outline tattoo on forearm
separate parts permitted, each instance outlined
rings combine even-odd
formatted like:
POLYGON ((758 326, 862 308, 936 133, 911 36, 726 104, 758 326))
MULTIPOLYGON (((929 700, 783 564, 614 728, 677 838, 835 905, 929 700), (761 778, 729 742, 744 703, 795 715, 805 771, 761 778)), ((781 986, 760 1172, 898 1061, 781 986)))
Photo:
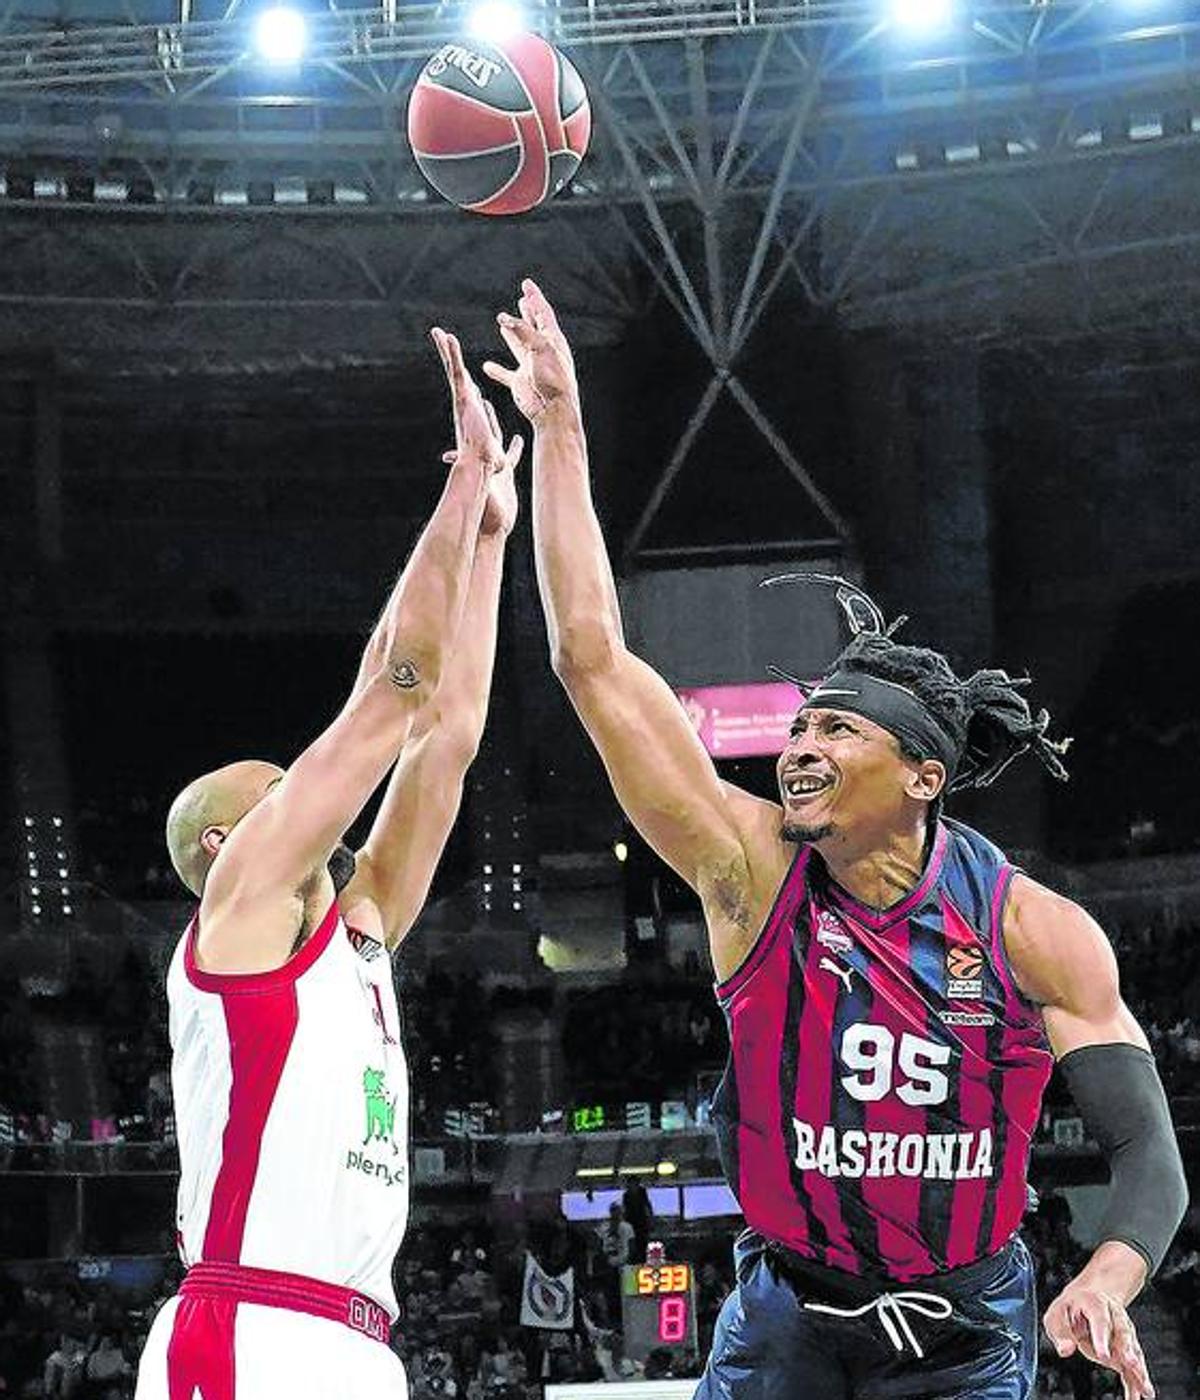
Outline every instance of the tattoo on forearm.
POLYGON ((389 679, 397 686, 404 689, 412 689, 419 683, 420 677, 416 665, 410 660, 405 660, 390 664, 388 670, 389 679))

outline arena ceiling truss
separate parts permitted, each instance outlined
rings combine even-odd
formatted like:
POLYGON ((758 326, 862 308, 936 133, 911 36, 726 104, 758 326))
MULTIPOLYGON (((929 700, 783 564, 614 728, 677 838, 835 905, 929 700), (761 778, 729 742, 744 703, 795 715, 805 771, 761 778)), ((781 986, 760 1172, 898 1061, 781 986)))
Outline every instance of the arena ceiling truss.
POLYGON ((572 187, 546 209, 516 221, 473 220, 432 197, 404 146, 403 105, 422 60, 462 34, 465 6, 427 3, 312 12, 306 61, 292 72, 264 70, 252 54, 242 0, 210 11, 203 0, 101 0, 65 11, 12 0, 0 27, 0 334, 8 351, 52 343, 69 364, 136 360, 153 323, 156 366, 398 362, 435 315, 482 336, 497 294, 531 266, 559 267, 557 290, 583 343, 614 343, 647 309, 646 288, 671 304, 712 370, 623 547, 635 559, 716 403, 729 394, 816 506, 830 544, 850 545, 848 524, 799 461, 741 371, 751 339, 780 288, 850 328, 996 344, 1178 326, 1190 336, 1198 305, 1200 9, 1193 3, 978 0, 942 36, 910 37, 866 0, 679 0, 651 5, 612 0, 531 8, 534 26, 568 50, 588 80, 596 122, 593 150, 572 187))

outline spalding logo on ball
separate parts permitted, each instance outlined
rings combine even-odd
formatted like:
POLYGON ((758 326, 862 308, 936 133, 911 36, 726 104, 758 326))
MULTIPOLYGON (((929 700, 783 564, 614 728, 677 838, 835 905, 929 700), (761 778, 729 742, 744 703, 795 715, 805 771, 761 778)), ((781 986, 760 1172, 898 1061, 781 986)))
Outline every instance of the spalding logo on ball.
POLYGON ((416 161, 427 180, 442 196, 462 208, 486 215, 516 214, 531 209, 559 191, 573 175, 588 148, 591 126, 590 106, 584 84, 571 62, 540 36, 525 33, 491 43, 473 40, 443 46, 426 64, 412 92, 407 113, 408 136, 416 161))

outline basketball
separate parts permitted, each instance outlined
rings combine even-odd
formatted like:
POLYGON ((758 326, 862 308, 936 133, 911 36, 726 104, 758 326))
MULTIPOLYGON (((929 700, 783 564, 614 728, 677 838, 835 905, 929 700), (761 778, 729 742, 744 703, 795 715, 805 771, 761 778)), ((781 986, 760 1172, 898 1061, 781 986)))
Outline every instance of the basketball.
POLYGON ((407 114, 408 139, 420 170, 439 195, 462 208, 485 215, 517 214, 532 209, 557 193, 570 180, 587 150, 591 126, 590 103, 581 77, 570 61, 538 35, 524 33, 492 43, 474 40, 444 45, 426 64, 410 96, 407 114))

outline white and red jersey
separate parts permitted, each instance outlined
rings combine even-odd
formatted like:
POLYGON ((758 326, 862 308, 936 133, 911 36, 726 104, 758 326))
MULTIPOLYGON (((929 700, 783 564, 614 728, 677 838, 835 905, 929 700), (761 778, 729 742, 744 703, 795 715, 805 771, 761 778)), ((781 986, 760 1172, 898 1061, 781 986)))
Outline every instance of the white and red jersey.
POLYGON ((390 958, 383 946, 346 927, 335 903, 313 935, 283 967, 259 974, 217 974, 198 968, 195 955, 198 920, 193 918, 173 957, 167 980, 174 1099, 181 1172, 176 1226, 184 1264, 229 1263, 305 1276, 357 1291, 397 1315, 390 1270, 406 1228, 409 1198, 407 1131, 408 1086, 390 958))

